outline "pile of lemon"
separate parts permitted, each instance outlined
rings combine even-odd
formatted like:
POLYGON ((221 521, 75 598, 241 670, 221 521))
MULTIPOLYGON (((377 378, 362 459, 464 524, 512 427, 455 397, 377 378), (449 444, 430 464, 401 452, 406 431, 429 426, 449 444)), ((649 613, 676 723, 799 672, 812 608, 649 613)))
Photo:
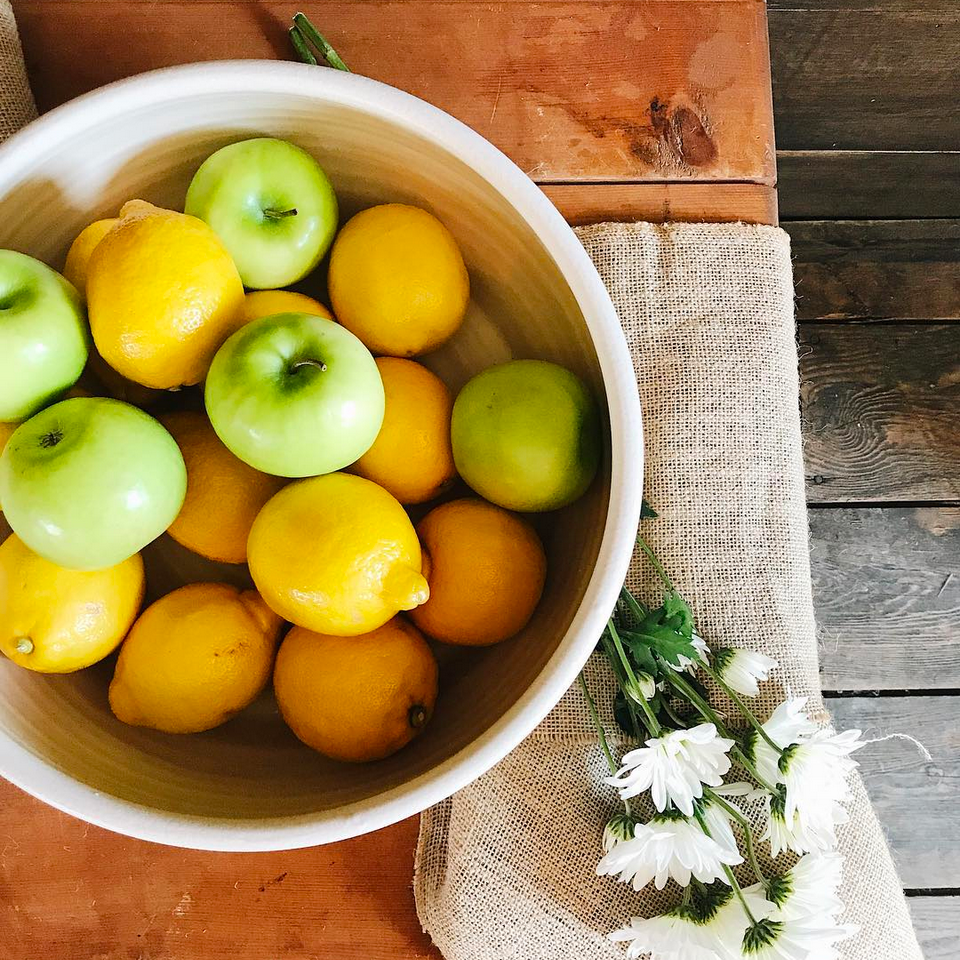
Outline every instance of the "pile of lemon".
POLYGON ((435 500, 457 480, 450 435, 452 398, 443 381, 411 357, 433 349, 457 331, 469 302, 469 277, 453 236, 431 213, 396 203, 370 209, 347 222, 332 248, 327 286, 334 311, 309 296, 288 290, 244 291, 237 268, 212 228, 196 218, 134 200, 115 218, 94 222, 75 239, 63 271, 86 302, 96 351, 89 364, 98 378, 86 384, 143 407, 178 407, 157 416, 179 446, 187 472, 186 497, 167 534, 184 547, 213 562, 248 565, 255 591, 209 582, 184 585, 141 610, 146 583, 140 553, 106 570, 65 569, 37 555, 13 534, 0 547, 0 650, 14 662, 32 670, 59 674, 87 667, 120 648, 109 690, 110 707, 121 721, 172 733, 202 732, 225 722, 255 700, 272 680, 281 715, 303 742, 330 757, 354 762, 381 758, 404 746, 429 722, 437 697, 438 667, 427 637, 449 644, 487 645, 515 635, 530 620, 545 584, 546 558, 540 539, 527 520, 475 497, 448 500, 426 511, 416 529, 404 507, 435 500), (338 319, 378 357, 385 396, 384 424, 372 447, 347 471, 295 481, 260 473, 228 451, 185 385, 201 383, 219 345, 239 327, 258 318, 288 311, 338 319), (430 309, 407 309, 428 286, 430 309))

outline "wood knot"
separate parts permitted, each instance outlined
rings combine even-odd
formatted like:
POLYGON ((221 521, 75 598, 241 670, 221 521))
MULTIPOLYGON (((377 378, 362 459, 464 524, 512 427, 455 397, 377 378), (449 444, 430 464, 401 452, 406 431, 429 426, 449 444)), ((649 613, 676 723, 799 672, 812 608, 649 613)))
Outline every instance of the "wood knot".
POLYGON ((649 111, 651 123, 654 133, 675 161, 688 166, 697 167, 705 166, 716 159, 717 149, 700 116, 690 107, 683 105, 672 106, 655 97, 651 102, 649 111))

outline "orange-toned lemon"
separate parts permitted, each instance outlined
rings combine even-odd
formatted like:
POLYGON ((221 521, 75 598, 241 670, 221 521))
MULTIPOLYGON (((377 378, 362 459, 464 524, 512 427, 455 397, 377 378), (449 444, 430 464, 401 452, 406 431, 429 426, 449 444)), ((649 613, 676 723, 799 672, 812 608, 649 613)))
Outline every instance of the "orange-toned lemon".
POLYGON ((399 502, 383 488, 363 478, 342 473, 333 473, 290 483, 263 507, 253 524, 248 542, 248 559, 251 575, 265 600, 281 617, 319 633, 353 637, 378 628, 401 610, 408 610, 425 601, 429 592, 421 571, 421 551, 414 528, 399 502))
POLYGON ((88 315, 98 352, 121 376, 155 389, 172 389, 201 382, 218 347, 237 328, 244 292, 236 266, 216 234, 201 220, 137 200, 126 203, 120 212, 120 220, 95 247, 89 262, 87 281, 88 315))
POLYGON ((365 210, 352 217, 339 233, 332 248, 327 282, 333 311, 340 323, 353 333, 374 353, 408 358, 434 349, 454 334, 462 322, 469 300, 469 278, 459 247, 449 230, 430 212, 405 204, 385 204, 365 210))
POLYGON ((154 602, 138 618, 122 646, 109 691, 110 706, 117 718, 128 724, 149 727, 171 733, 200 732, 222 724, 252 702, 264 688, 271 675, 281 622, 254 591, 245 591, 220 583, 195 583, 180 588, 154 602))
POLYGON ((437 696, 438 670, 434 655, 418 630, 398 616, 372 632, 353 637, 327 636, 294 626, 281 645, 274 672, 274 691, 284 719, 300 740, 327 756, 344 761, 359 762, 381 759, 402 748, 421 732, 431 716, 437 696))
POLYGON ((425 634, 447 643, 466 645, 489 645, 511 637, 526 625, 538 604, 545 582, 546 558, 539 536, 529 523, 516 515, 479 499, 462 499, 437 506, 416 527, 422 543, 424 572, 430 587, 430 599, 409 614, 415 623, 425 634))
POLYGON ((288 312, 309 314, 331 320, 335 319, 329 309, 315 299, 293 291, 283 290, 256 290, 246 294, 241 308, 240 317, 241 325, 262 317, 288 312))
POLYGON ((450 437, 452 398, 444 383, 428 369, 411 360, 385 357, 376 360, 382 379, 385 395, 385 413, 382 427, 373 445, 351 468, 356 473, 381 485, 404 504, 418 504, 434 498, 446 488, 456 476, 450 437))
POLYGON ((63 568, 37 555, 15 535, 10 535, 0 546, 0 651, 20 666, 43 673, 64 673, 79 670, 102 659, 112 652, 125 636, 138 613, 144 592, 144 566, 139 552, 113 567, 90 571, 63 568))
POLYGON ((68 252, 62 274, 77 290, 82 300, 86 300, 86 285, 89 262, 95 248, 107 233, 119 222, 119 218, 107 218, 90 223, 74 240, 68 252))
POLYGON ((171 434, 180 448, 187 470, 187 490, 182 508, 168 531, 171 537, 191 551, 213 560, 230 563, 246 562, 248 536, 255 518, 266 502, 285 485, 286 480, 256 471, 229 451, 216 434, 204 413, 190 411, 179 411, 159 417, 161 422, 171 434))

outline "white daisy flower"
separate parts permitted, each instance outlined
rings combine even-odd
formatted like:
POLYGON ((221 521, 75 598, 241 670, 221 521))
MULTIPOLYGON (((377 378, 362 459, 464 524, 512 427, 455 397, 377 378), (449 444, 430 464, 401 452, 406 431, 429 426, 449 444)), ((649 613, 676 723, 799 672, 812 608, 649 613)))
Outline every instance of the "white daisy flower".
MULTIPOLYGON (((782 749, 816 732, 818 728, 816 723, 805 712, 807 697, 790 699, 780 704, 768 720, 762 724, 765 734, 782 749)), ((774 783, 780 780, 779 765, 780 754, 776 751, 755 731, 751 731, 747 737, 744 746, 744 751, 766 781, 774 783)))
MULTIPOLYGON (((710 836, 722 846, 733 851, 738 852, 738 845, 731 825, 732 821, 730 815, 716 799, 709 798, 700 802, 700 808, 710 836)), ((739 810, 730 800, 725 798, 727 803, 739 810)))
POLYGON ((775 910, 769 917, 748 928, 744 936, 740 956, 745 960, 838 960, 840 955, 836 948, 838 942, 858 932, 857 926, 839 924, 834 917, 822 914, 794 919, 785 919, 775 910))
POLYGON ((609 852, 617 844, 633 838, 637 822, 629 815, 625 813, 618 813, 613 816, 604 827, 601 843, 604 854, 609 852))
POLYGON ((837 844, 836 827, 848 821, 847 813, 841 804, 834 802, 822 805, 817 818, 808 818, 803 822, 797 813, 788 821, 785 815, 785 801, 782 793, 772 797, 766 796, 767 815, 765 828, 760 839, 770 843, 771 857, 775 859, 783 852, 790 851, 800 854, 822 852, 834 849, 837 844))
POLYGON ((693 801, 702 797, 704 784, 718 787, 731 765, 727 752, 733 744, 733 740, 720 737, 713 723, 705 723, 686 730, 675 730, 647 740, 644 747, 629 752, 621 759, 622 766, 615 776, 607 778, 603 781, 617 788, 622 799, 630 799, 650 789, 655 808, 662 812, 670 802, 689 817, 693 814, 693 801))
POLYGON ((597 865, 597 874, 603 876, 617 876, 623 882, 631 883, 638 892, 652 880, 658 890, 663 889, 670 878, 682 886, 687 886, 693 877, 704 883, 711 883, 724 877, 724 865, 733 866, 741 863, 742 859, 734 844, 732 849, 724 843, 706 835, 696 821, 689 820, 673 810, 656 816, 647 824, 636 824, 633 838, 616 843, 597 865))
MULTIPOLYGON (((630 943, 626 955, 629 960, 649 955, 652 960, 725 960, 738 954, 748 921, 741 906, 730 889, 710 890, 706 900, 697 906, 679 906, 662 915, 647 919, 634 917, 627 928, 609 934, 609 940, 630 943)), ((772 907, 760 898, 759 904, 750 901, 751 912, 757 906, 756 916, 765 916, 769 911, 758 906, 772 907)))
POLYGON ((786 788, 784 819, 789 824, 797 814, 801 824, 814 824, 835 818, 834 806, 850 798, 851 794, 847 778, 858 765, 849 755, 864 745, 860 740, 861 730, 848 730, 838 734, 828 730, 818 730, 812 734, 786 748, 779 762, 780 777, 786 788))
POLYGON ((713 663, 714 671, 724 682, 736 692, 749 697, 756 697, 759 692, 758 681, 766 681, 770 671, 778 666, 778 661, 758 652, 739 648, 726 648, 715 652, 713 663))
POLYGON ((844 906, 838 895, 842 874, 843 858, 835 849, 821 854, 806 854, 792 868, 782 875, 769 879, 766 891, 760 883, 747 888, 757 895, 765 895, 776 906, 778 919, 795 920, 811 916, 835 916, 843 912, 844 906))

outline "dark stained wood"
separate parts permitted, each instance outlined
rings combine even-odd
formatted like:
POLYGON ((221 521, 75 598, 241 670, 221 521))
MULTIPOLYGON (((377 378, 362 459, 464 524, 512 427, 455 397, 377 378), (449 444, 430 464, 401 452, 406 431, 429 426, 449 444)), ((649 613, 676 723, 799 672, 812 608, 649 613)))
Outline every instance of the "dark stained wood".
POLYGON ((865 740, 904 733, 921 740, 934 758, 927 761, 914 744, 898 738, 867 746, 856 754, 868 791, 887 837, 905 888, 960 888, 960 818, 956 814, 960 798, 960 700, 951 696, 920 696, 916 697, 853 697, 828 700, 828 705, 839 729, 862 728, 865 740))
POLYGON ((582 3, 385 2, 378 0, 320 3, 169 0, 14 0, 30 76, 39 105, 45 109, 109 81, 157 67, 200 60, 291 57, 286 31, 293 13, 302 7, 328 36, 352 69, 408 90, 451 112, 497 144, 537 180, 744 180, 773 184, 775 173, 765 8, 755 0, 659 0, 582 3))
POLYGON ((960 499, 960 325, 952 324, 816 324, 800 326, 801 401, 804 430, 808 501, 813 503, 905 501, 936 501, 960 499))
MULTIPOLYGON (((885 690, 960 689, 960 507, 865 508, 813 509, 810 513, 811 559, 815 607, 820 634, 821 681, 825 690, 885 690)), ((956 701, 960 720, 960 700, 956 701)))
POLYGON ((955 960, 960 954, 960 894, 952 896, 926 896, 909 898, 908 904, 925 960, 955 960))
POLYGON ((890 221, 803 221, 784 224, 791 238, 799 320, 840 319, 960 319, 960 220, 898 220, 890 221))
POLYGON ((758 184, 740 183, 709 184, 705 183, 676 183, 654 184, 635 183, 631 184, 547 184, 542 187, 570 224, 577 225, 610 221, 625 222, 641 220, 659 222, 741 222, 768 224, 777 224, 777 204, 775 188, 758 184))
POLYGON ((955 150, 960 142, 960 112, 956 107, 960 89, 960 9, 954 0, 878 0, 832 0, 797 3, 793 0, 774 0, 769 5, 774 100, 777 108, 777 141, 782 149, 955 150))
POLYGON ((864 219, 960 218, 960 152, 923 152, 917 153, 818 151, 780 151, 777 156, 780 215, 783 220, 864 219))

